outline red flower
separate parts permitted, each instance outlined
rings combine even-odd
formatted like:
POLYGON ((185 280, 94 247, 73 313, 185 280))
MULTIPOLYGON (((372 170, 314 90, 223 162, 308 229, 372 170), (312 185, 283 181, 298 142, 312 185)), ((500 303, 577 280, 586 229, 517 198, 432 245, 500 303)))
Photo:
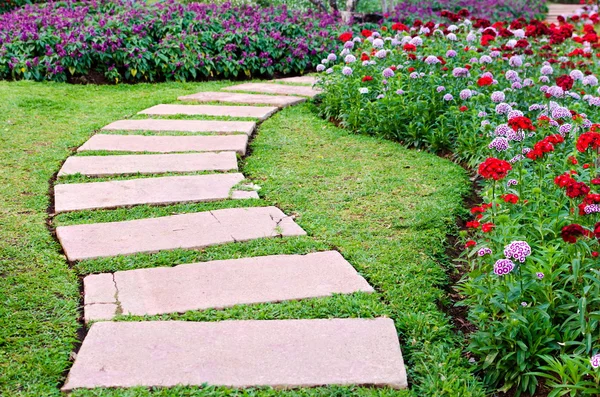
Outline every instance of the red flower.
POLYGON ((406 70, 408 70, 408 72, 414 72, 415 70, 415 68, 414 67, 410 67, 406 70))
POLYGON ((536 143, 531 151, 526 154, 526 157, 532 160, 535 160, 542 157, 546 153, 553 152, 555 148, 554 147, 555 144, 564 142, 564 138, 559 134, 554 134, 547 137, 536 143))
POLYGON ((370 59, 370 56, 366 53, 362 53, 361 57, 361 61, 366 61, 370 59))
POLYGON ((556 78, 556 84, 566 91, 570 90, 573 87, 574 79, 572 78, 568 75, 563 75, 556 78))
POLYGON ((480 87, 487 86, 491 85, 493 83, 493 79, 492 78, 488 76, 485 76, 478 79, 477 83, 480 87))
POLYGON ((589 193, 590 189, 585 183, 581 182, 574 182, 567 186, 566 191, 566 195, 571 198, 574 198, 587 195, 589 193))
POLYGON ((591 184, 596 185, 600 185, 600 178, 595 178, 591 180, 591 184))
POLYGON ((593 251, 592 253, 591 251, 591 255, 595 258, 596 258, 600 255, 599 254, 597 251, 593 251))
POLYGON ((372 81, 373 79, 373 77, 368 75, 367 75, 363 77, 362 80, 364 82, 372 81))
POLYGON ((576 180, 572 178, 569 172, 565 172, 565 173, 558 176, 554 179, 554 183, 560 187, 565 188, 570 185, 577 182, 576 181, 576 180))
POLYGON ((575 156, 571 156, 567 159, 572 163, 570 164, 577 165, 578 163, 578 161, 575 156))
POLYGON ((366 38, 370 37, 373 33, 373 32, 367 29, 363 29, 361 32, 362 35, 366 38))
POLYGON ((490 179, 499 180, 503 179, 512 168, 511 164, 506 161, 495 158, 487 158, 484 162, 480 164, 478 171, 480 175, 486 179, 490 179))
POLYGON ((401 23, 397 22, 398 23, 394 23, 391 27, 392 30, 397 31, 407 31, 409 30, 407 26, 401 23))
POLYGON ((471 209, 471 213, 474 214, 481 213, 485 212, 486 208, 482 206, 476 206, 478 207, 474 207, 471 209))
POLYGON ((519 198, 517 195, 513 194, 505 194, 501 196, 503 200, 507 203, 515 204, 518 202, 519 198))
POLYGON ((346 42, 351 40, 353 36, 354 35, 350 32, 344 32, 339 36, 339 40, 345 43, 346 42))
POLYGON ((579 152, 584 152, 591 146, 594 150, 600 148, 600 133, 596 132, 589 131, 580 135, 576 143, 576 147, 579 152))
POLYGON ((469 228, 478 228, 480 226, 480 222, 476 221, 469 221, 466 223, 466 227, 469 228))
POLYGON ((586 237, 590 235, 589 231, 578 224, 571 224, 562 228, 561 232, 561 236, 565 242, 572 243, 576 243, 578 238, 586 236, 586 237))
POLYGON ((496 226, 492 223, 486 223, 482 225, 482 230, 484 233, 488 233, 492 231, 495 227, 496 226))
POLYGON ((403 47, 404 51, 408 52, 412 51, 416 51, 416 46, 412 44, 408 43, 406 43, 403 47))
POLYGON ((467 248, 475 246, 477 243, 473 240, 469 240, 465 243, 465 247, 467 248))
POLYGON ((508 125, 515 131, 522 130, 526 130, 535 131, 535 128, 532 123, 530 119, 524 116, 518 116, 512 118, 508 121, 508 125))
POLYGON ((463 106, 465 105, 462 106, 458 109, 462 112, 466 112, 464 111, 468 110, 467 106, 463 106))

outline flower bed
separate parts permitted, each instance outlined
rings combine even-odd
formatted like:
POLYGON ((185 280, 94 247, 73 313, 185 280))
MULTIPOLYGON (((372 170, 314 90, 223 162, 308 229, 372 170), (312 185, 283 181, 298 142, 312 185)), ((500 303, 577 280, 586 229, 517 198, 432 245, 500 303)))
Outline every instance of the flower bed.
POLYGON ((397 21, 412 22, 417 19, 428 21, 431 20, 441 20, 441 12, 446 10, 451 12, 456 13, 462 9, 467 9, 473 17, 480 18, 485 18, 493 21, 504 20, 508 20, 520 17, 526 18, 527 20, 535 18, 542 19, 547 11, 545 0, 443 0, 433 1, 411 0, 403 0, 395 7, 391 17, 397 21))
POLYGON ((150 5, 143 1, 100 0, 77 2, 59 2, 26 6, 10 13, 0 15, 0 79, 21 79, 65 81, 73 77, 99 74, 110 82, 137 82, 171 80, 185 81, 220 77, 231 78, 239 76, 270 76, 274 74, 297 74, 314 66, 328 50, 335 48, 329 39, 338 23, 334 17, 309 11, 305 12, 289 11, 285 6, 265 8, 247 6, 236 8, 227 3, 220 5, 212 5, 192 3, 184 5, 171 0, 150 5))
MULTIPOLYGON (((491 25, 487 20, 475 19, 441 25, 417 23, 411 27, 398 23, 381 27, 381 34, 364 30, 356 37, 350 32, 339 36, 345 48, 340 54, 331 54, 321 62, 323 95, 320 110, 323 116, 338 121, 351 130, 401 141, 409 146, 450 154, 477 172, 484 203, 472 208, 467 230, 461 232, 465 249, 460 260, 468 272, 457 287, 464 298, 461 304, 469 307, 469 319, 478 329, 470 335, 470 350, 486 382, 497 390, 535 393, 541 383, 552 388, 551 396, 600 394, 600 260, 600 180, 598 176, 600 139, 598 79, 599 39, 595 29, 599 24, 598 11, 587 11, 557 26, 521 19, 491 25)), ((449 15, 451 20, 468 15, 449 15)))

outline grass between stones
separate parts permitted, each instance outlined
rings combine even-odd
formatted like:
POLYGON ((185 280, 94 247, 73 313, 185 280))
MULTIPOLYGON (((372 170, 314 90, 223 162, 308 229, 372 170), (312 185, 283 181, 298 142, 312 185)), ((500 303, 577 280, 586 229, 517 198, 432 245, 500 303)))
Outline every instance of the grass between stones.
MULTIPOLYGON (((0 103, 0 179, 0 298, 0 394, 15 396, 59 396, 58 387, 62 384, 80 325, 78 318, 81 314, 78 276, 101 272, 273 254, 301 254, 333 248, 338 249, 379 292, 370 295, 362 293, 273 304, 242 305, 224 310, 195 311, 147 318, 210 321, 229 319, 264 319, 390 316, 395 320, 412 385, 411 391, 346 387, 332 387, 287 391, 260 389, 238 391, 221 388, 196 388, 108 390, 104 389, 75 391, 74 396, 350 396, 483 396, 479 383, 471 376, 461 349, 461 338, 454 333, 438 304, 447 300, 443 288, 448 281, 443 267, 446 233, 451 230, 469 184, 464 171, 452 163, 428 154, 407 150, 394 143, 369 137, 352 135, 317 118, 307 104, 287 108, 262 124, 249 155, 241 165, 241 171, 261 188, 261 199, 110 210, 61 214, 55 218, 54 225, 117 221, 225 208, 276 205, 289 214, 307 231, 309 236, 258 240, 212 247, 201 250, 183 250, 81 261, 70 268, 46 227, 49 182, 73 149, 82 144, 92 132, 115 120, 133 115, 138 111, 159 103, 172 103, 177 96, 222 87, 224 83, 117 86, 79 86, 21 83, 0 83, 0 96, 8 99, 0 103)), ((140 320, 134 317, 120 317, 121 321, 140 320)))

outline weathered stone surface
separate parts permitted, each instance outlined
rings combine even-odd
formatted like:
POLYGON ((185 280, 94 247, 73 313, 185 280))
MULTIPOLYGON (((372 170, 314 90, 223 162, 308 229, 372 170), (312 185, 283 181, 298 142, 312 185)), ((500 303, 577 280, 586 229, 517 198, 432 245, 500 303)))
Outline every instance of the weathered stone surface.
POLYGON ((93 304, 85 307, 84 319, 85 323, 92 321, 105 321, 109 320, 113 318, 118 308, 116 304, 93 304))
POLYGON ((109 208, 145 204, 168 204, 190 202, 201 202, 223 200, 230 197, 230 190, 238 183, 245 179, 241 173, 233 173, 231 174, 216 174, 185 176, 174 176, 100 182, 65 184, 61 184, 54 187, 56 213, 88 209, 109 208))
POLYGON ((269 83, 244 83, 224 88, 222 90, 233 91, 245 91, 263 93, 272 94, 295 95, 310 97, 315 97, 321 90, 306 86, 298 86, 269 83))
POLYGON ((262 95, 258 94, 228 93, 230 92, 201 92, 192 95, 180 96, 177 100, 184 101, 207 102, 234 103, 253 105, 268 105, 280 107, 284 107, 305 101, 304 98, 285 96, 262 95))
POLYGON ((299 84, 312 85, 316 83, 318 79, 317 77, 313 76, 295 76, 297 77, 292 77, 277 79, 273 81, 294 84, 299 84))
POLYGON ((90 304, 109 298, 108 303, 117 303, 117 298, 124 315, 149 315, 215 308, 219 309, 240 304, 283 301, 326 296, 336 293, 373 292, 372 288, 337 251, 329 251, 304 255, 280 255, 217 261, 157 268, 123 271, 114 273, 114 281, 118 295, 114 295, 115 289, 114 285, 102 285, 96 281, 99 276, 113 276, 112 274, 92 275, 84 279, 86 297, 85 302, 86 308, 90 304))
POLYGON ((116 121, 102 128, 102 130, 120 130, 143 131, 166 132, 181 132, 204 133, 218 133, 222 134, 243 133, 250 136, 256 127, 256 122, 246 121, 231 121, 209 120, 189 120, 167 119, 145 119, 133 120, 122 120, 116 121))
POLYGON ((131 135, 116 135, 96 134, 80 147, 79 146, 78 151, 98 151, 143 152, 165 153, 180 152, 211 152, 234 151, 244 156, 247 147, 248 139, 248 135, 206 136, 153 136, 131 135))
POLYGON ((91 156, 70 156, 59 171, 58 176, 78 174, 89 176, 100 176, 134 174, 138 173, 143 174, 174 172, 217 171, 238 170, 237 159, 235 152, 220 152, 218 153, 196 153, 174 154, 144 155, 91 156))
POLYGON ((57 236, 69 260, 76 260, 175 249, 179 248, 192 249, 231 242, 278 236, 297 236, 306 234, 292 219, 275 207, 258 207, 227 209, 129 221, 65 226, 56 228, 57 236))
POLYGON ((236 117, 257 118, 264 121, 279 109, 277 107, 261 106, 235 106, 213 105, 187 105, 165 104, 161 104, 139 112, 140 114, 155 115, 197 115, 220 116, 236 117))
POLYGON ((109 273, 102 274, 97 274, 89 275, 84 278, 84 299, 85 305, 111 303, 116 304, 117 289, 115 283, 113 274, 109 273))
POLYGON ((259 196, 257 192, 253 191, 243 191, 237 190, 232 192, 231 198, 234 199, 259 199, 259 196))
POLYGON ((161 321, 135 322, 101 322, 92 324, 62 390, 67 391, 78 388, 151 386, 164 387, 179 385, 219 385, 233 387, 271 386, 278 388, 357 384, 407 388, 406 373, 393 320, 386 318, 372 319, 339 319, 199 322, 161 321))

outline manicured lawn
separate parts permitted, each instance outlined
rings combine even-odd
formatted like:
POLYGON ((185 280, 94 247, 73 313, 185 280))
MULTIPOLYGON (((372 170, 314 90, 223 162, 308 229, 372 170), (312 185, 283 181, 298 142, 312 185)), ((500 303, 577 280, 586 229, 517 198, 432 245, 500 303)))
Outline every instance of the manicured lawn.
MULTIPOLYGON (((264 123, 242 165, 242 172, 262 187, 260 200, 165 206, 139 206, 129 210, 87 211, 57 216, 52 225, 113 221, 221 208, 275 204, 288 214, 297 214, 297 221, 308 233, 307 237, 258 240, 213 247, 197 251, 182 250, 79 262, 70 268, 47 227, 50 182, 62 162, 97 129, 110 122, 125 117, 154 104, 173 102, 178 95, 220 88, 224 83, 117 86, 77 86, 31 83, 0 83, 0 122, 0 266, 0 395, 56 396, 70 363, 69 359, 80 327, 80 277, 90 273, 187 263, 193 261, 338 249, 379 292, 372 294, 355 294, 293 302, 239 306, 225 310, 191 311, 183 314, 163 315, 155 318, 212 321, 227 319, 263 319, 389 316, 396 320, 413 392, 362 388, 320 388, 286 392, 266 390, 234 391, 218 388, 181 388, 151 392, 146 389, 77 391, 74 396, 188 396, 243 395, 346 396, 350 395, 483 396, 479 383, 470 375, 462 350, 462 339, 452 330, 440 307, 446 302, 445 241, 470 185, 465 172, 454 164, 431 155, 405 149, 394 143, 365 136, 352 135, 316 117, 308 104, 286 109, 264 123)), ((140 319, 122 316, 123 321, 140 319)))

